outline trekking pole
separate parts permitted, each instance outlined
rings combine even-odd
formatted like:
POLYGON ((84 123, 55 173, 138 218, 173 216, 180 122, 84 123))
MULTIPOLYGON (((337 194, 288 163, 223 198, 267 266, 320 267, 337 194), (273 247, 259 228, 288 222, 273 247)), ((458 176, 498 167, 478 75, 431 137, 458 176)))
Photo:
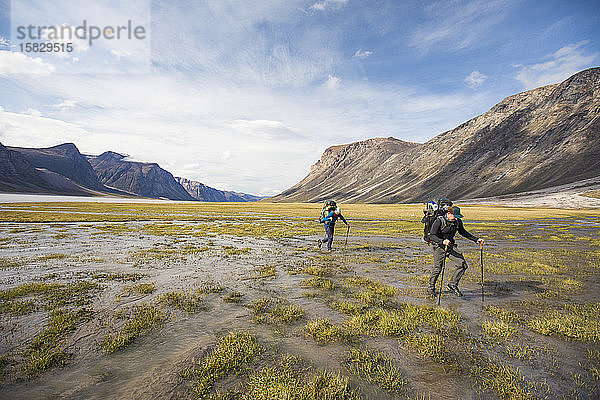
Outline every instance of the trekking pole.
POLYGON ((442 267, 440 283, 440 291, 438 295, 438 307, 441 303, 441 298, 443 290, 443 281, 445 266, 445 262, 448 249, 448 247, 446 244, 444 251, 444 253, 442 263, 442 267))
POLYGON ((483 243, 480 243, 480 251, 481 271, 481 296, 482 304, 484 301, 484 272, 483 253, 483 243))
POLYGON ((347 225, 347 231, 345 241, 345 251, 347 247, 348 237, 350 226, 351 225, 347 225))

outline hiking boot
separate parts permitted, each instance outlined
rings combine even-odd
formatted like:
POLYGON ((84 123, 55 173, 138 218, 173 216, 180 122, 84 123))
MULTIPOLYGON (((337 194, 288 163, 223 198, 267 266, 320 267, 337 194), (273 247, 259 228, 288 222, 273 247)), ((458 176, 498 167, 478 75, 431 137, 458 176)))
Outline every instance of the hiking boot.
POLYGON ((457 297, 462 297, 463 295, 463 294, 459 289, 457 285, 448 284, 447 287, 450 291, 454 293, 457 297))
POLYGON ((321 239, 319 239, 317 245, 318 248, 320 249, 322 245, 322 243, 323 243, 321 239))
POLYGON ((435 298, 436 294, 435 292, 435 288, 430 287, 427 289, 427 293, 429 297, 434 298, 435 298))

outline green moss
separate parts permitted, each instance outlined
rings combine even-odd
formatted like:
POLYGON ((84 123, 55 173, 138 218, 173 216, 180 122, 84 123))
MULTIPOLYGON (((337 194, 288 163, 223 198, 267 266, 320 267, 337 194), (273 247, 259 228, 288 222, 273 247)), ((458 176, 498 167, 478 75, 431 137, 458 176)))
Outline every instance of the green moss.
POLYGON ((146 304, 139 306, 135 306, 125 312, 127 319, 121 329, 114 333, 107 335, 105 339, 101 342, 101 347, 108 353, 112 353, 127 346, 137 338, 163 326, 168 317, 155 305, 146 304))
POLYGON ((408 382, 401 371, 382 351, 372 350, 365 348, 351 348, 347 355, 345 360, 347 367, 350 372, 363 378, 369 382, 377 385, 382 389, 391 393, 404 393, 408 382))

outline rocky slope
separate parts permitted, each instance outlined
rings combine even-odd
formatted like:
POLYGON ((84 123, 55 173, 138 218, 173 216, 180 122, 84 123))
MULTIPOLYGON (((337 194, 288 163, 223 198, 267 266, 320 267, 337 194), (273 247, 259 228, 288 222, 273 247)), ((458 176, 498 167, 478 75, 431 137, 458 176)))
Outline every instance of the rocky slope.
POLYGON ((155 163, 147 163, 128 161, 125 156, 114 152, 108 151, 96 157, 90 156, 89 161, 96 173, 99 180, 105 185, 112 188, 116 188, 127 192, 145 197, 158 198, 164 198, 172 200, 182 200, 193 201, 195 200, 175 179, 172 174, 165 170, 155 163))
POLYGON ((561 83, 543 87, 508 97, 487 112, 435 137, 424 144, 407 143, 391 138, 370 140, 329 148, 311 169, 309 175, 296 185, 273 198, 274 201, 319 201, 330 198, 348 202, 376 202, 380 203, 422 201, 444 195, 453 198, 470 198, 496 196, 546 188, 600 176, 600 68, 593 68, 578 73, 561 83))
POLYGON ((45 158, 59 158, 58 166, 65 168, 72 176, 77 174, 73 168, 67 168, 67 166, 78 163, 71 160, 63 159, 60 155, 65 149, 38 149, 46 155, 35 154, 37 149, 26 149, 3 146, 0 142, 0 191, 11 192, 38 193, 44 193, 78 195, 91 195, 93 191, 81 185, 76 181, 52 170, 52 164, 45 158))
POLYGON ((196 200, 210 202, 248 202, 261 200, 262 197, 229 191, 223 191, 205 185, 199 182, 178 177, 174 177, 176 181, 183 186, 186 191, 196 200))
POLYGON ((72 142, 59 145, 47 148, 30 148, 6 147, 10 150, 17 151, 30 162, 34 167, 48 170, 63 176, 75 183, 92 190, 102 190, 105 188, 98 179, 94 170, 86 158, 81 154, 76 146, 72 142))

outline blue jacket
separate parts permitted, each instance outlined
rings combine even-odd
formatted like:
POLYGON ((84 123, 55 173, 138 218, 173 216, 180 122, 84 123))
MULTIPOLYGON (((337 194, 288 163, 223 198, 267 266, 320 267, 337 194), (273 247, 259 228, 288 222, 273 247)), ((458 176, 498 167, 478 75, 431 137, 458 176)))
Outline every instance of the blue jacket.
POLYGON ((347 224, 347 222, 341 213, 337 216, 334 211, 332 211, 325 217, 324 217, 322 221, 325 225, 334 226, 338 218, 342 218, 341 219, 345 224, 347 224))

